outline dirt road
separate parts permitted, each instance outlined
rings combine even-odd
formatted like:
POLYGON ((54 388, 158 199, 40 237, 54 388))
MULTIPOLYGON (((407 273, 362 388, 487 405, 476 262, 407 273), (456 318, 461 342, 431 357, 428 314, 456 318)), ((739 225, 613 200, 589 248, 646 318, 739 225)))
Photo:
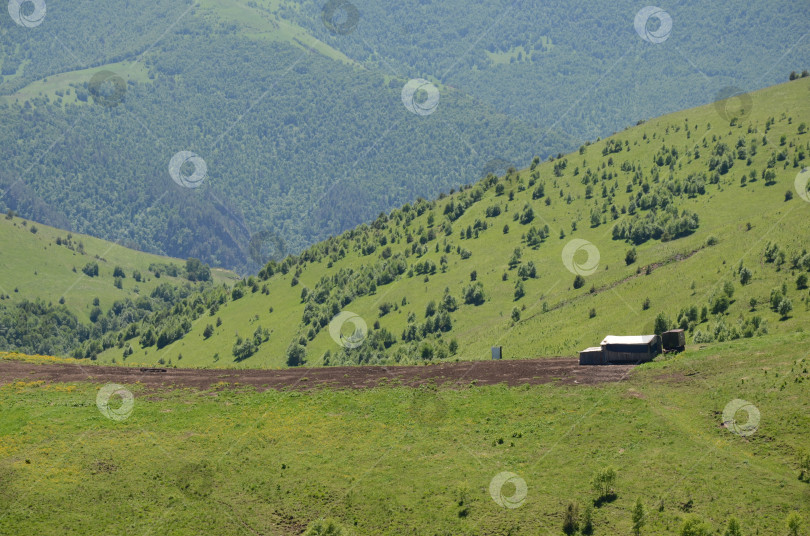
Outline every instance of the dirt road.
POLYGON ((503 383, 511 386, 553 383, 568 385, 587 385, 624 380, 633 366, 579 366, 576 358, 546 358, 546 359, 463 362, 420 366, 375 366, 353 367, 305 368, 279 370, 245 370, 143 369, 105 366, 62 364, 35 364, 9 360, 0 360, 0 385, 15 381, 84 382, 128 384, 138 382, 150 387, 192 387, 204 390, 225 381, 230 385, 252 386, 260 390, 271 389, 355 388, 359 389, 385 385, 401 385, 416 386, 432 382, 439 386, 460 388, 471 384, 484 385, 503 383))

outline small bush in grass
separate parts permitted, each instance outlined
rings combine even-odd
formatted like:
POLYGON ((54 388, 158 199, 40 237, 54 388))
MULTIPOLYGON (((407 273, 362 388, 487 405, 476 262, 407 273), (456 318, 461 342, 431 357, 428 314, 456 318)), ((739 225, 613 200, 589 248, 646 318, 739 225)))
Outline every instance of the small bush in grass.
POLYGON ((709 525, 696 517, 693 517, 686 520, 682 526, 679 535, 682 536, 712 536, 713 532, 709 525))
POLYGON ((581 529, 582 534, 588 536, 593 534, 593 507, 591 504, 587 504, 584 511, 581 529))
POLYGON ((742 534, 739 521, 734 517, 732 516, 729 520, 725 531, 723 536, 742 536, 742 534))
POLYGON ((569 536, 575 534, 579 529, 579 507, 577 503, 572 501, 567 506, 564 514, 563 527, 563 532, 569 536))
POLYGON ((791 512, 787 517, 786 522, 787 527, 789 536, 799 536, 803 520, 799 514, 795 512, 791 512))
POLYGON ((780 302, 778 306, 778 311, 782 319, 787 319, 790 313, 793 309, 792 301, 787 298, 783 298, 780 302))
POLYGON ((637 536, 639 536, 643 527, 645 524, 645 516, 646 518, 645 510, 640 498, 638 498, 635 504, 632 515, 633 529, 633 533, 637 536))
POLYGON ((574 289, 578 289, 583 287, 585 283, 585 278, 581 275, 576 275, 573 284, 574 289))
POLYGON ((800 461, 800 467, 799 480, 810 483, 810 454, 803 454, 800 461))
POLYGON ((670 321, 662 311, 656 317, 654 323, 654 332, 656 335, 660 335, 664 332, 669 330, 670 321))
POLYGON ((592 486, 597 495, 596 503, 601 503, 617 497, 614 488, 616 477, 616 470, 612 467, 607 466, 601 469, 596 472, 592 480, 592 486))

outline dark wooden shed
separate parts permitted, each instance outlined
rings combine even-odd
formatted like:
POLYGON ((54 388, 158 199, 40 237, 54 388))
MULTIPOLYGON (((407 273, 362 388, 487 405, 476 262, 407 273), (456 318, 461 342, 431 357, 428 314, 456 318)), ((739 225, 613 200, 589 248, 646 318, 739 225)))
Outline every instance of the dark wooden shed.
POLYGON ((604 357, 605 364, 626 364, 647 362, 653 360, 655 356, 661 353, 662 349, 661 338, 656 335, 626 336, 617 336, 609 335, 602 341, 601 346, 604 357))
POLYGON ((674 329, 665 332, 661 335, 663 347, 664 350, 671 351, 683 351, 685 348, 685 333, 683 329, 674 329))
POLYGON ((579 365, 600 365, 605 364, 604 359, 604 355, 601 347, 591 347, 584 350, 579 353, 579 365))

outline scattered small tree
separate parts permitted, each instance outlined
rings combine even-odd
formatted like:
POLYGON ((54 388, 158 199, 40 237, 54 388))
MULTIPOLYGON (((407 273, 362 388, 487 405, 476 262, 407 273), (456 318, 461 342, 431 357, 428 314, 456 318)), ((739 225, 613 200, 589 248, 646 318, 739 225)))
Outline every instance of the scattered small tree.
POLYGON ((646 516, 644 507, 642 502, 640 498, 638 498, 635 504, 632 515, 633 527, 633 531, 636 536, 639 536, 643 527, 645 524, 645 518, 646 516))
POLYGON ((584 511, 583 515, 583 519, 581 529, 582 534, 588 536, 593 534, 593 507, 591 504, 587 504, 584 511))
POLYGON ((578 289, 583 287, 585 284, 585 280, 583 276, 581 275, 576 275, 573 284, 574 289, 578 289))
POLYGON ((523 297, 525 294, 525 290, 524 285, 522 280, 518 279, 516 282, 514 293, 514 298, 516 301, 523 297))
POLYGON ((480 305, 484 303, 486 298, 485 297, 483 286, 481 282, 477 282, 468 286, 463 289, 463 296, 465 304, 469 304, 480 305))
POLYGON ((805 274, 800 274, 797 279, 796 281, 796 285, 798 290, 803 290, 807 288, 808 286, 808 276, 805 274))
POLYGON ((306 348, 298 343, 293 343, 288 347, 286 355, 287 359, 287 365, 291 367, 296 367, 301 365, 304 363, 306 356, 306 348))
POLYGON ((511 317, 514 322, 519 322, 521 317, 521 313, 519 308, 515 307, 514 307, 511 313, 511 317))
POLYGON ((629 249, 626 253, 625 259, 626 265, 630 265, 636 262, 637 258, 637 253, 636 248, 629 249))
POLYGON ((778 311, 782 319, 787 319, 789 314, 793 310, 792 301, 788 298, 783 298, 780 302, 778 306, 778 311))
POLYGON ((654 332, 656 335, 660 335, 664 332, 670 329, 670 321, 662 311, 656 317, 654 323, 654 332))
POLYGON ((83 273, 89 277, 95 277, 99 275, 99 268, 97 263, 92 262, 85 265, 82 269, 83 273))
POLYGON ((788 534, 791 536, 799 536, 799 532, 801 528, 803 520, 799 514, 795 512, 792 512, 787 516, 786 523, 788 530, 788 534))
POLYGON ((747 268, 743 267, 740 271, 740 285, 745 285, 747 284, 751 281, 753 273, 747 268))
POLYGON ((208 339, 209 338, 213 335, 214 331, 214 327, 210 324, 207 324, 205 328, 203 334, 204 339, 208 339))
POLYGON ((616 470, 612 467, 604 467, 596 472, 592 480, 592 486, 597 495, 597 501, 600 502, 610 498, 615 497, 614 487, 616 478, 616 470))
POLYGON ((579 517, 578 504, 572 500, 567 506, 564 514, 563 527, 563 532, 569 536, 575 534, 579 529, 579 517))
POLYGON ((800 469, 799 480, 810 483, 810 454, 804 454, 801 456, 800 463, 800 469))
POLYGON ((697 518, 692 517, 686 520, 681 528, 680 536, 712 536, 712 529, 708 524, 697 518))
POLYGON ((740 524, 736 518, 732 516, 729 520, 725 531, 723 536, 742 536, 740 524))
POLYGON ((427 303, 425 314, 425 317, 429 317, 433 316, 436 312, 436 303, 433 299, 427 303))
POLYGON ((734 286, 732 282, 728 281, 724 283, 723 291, 730 300, 733 296, 734 294, 734 286))

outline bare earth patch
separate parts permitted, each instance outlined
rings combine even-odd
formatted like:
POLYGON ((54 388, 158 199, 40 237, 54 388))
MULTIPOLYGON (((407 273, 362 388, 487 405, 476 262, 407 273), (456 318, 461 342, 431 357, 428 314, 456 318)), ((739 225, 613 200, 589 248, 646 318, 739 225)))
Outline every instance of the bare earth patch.
POLYGON ((490 385, 502 383, 511 386, 553 383, 564 385, 591 385, 625 380, 632 369, 632 365, 610 366, 579 366, 577 358, 547 358, 529 360, 464 362, 419 366, 380 366, 303 368, 279 370, 250 370, 142 369, 121 367, 66 364, 37 364, 8 360, 0 361, 0 385, 18 381, 118 383, 125 384, 138 382, 149 387, 168 387, 208 389, 214 386, 230 387, 251 386, 260 390, 273 389, 309 390, 319 388, 349 388, 360 389, 388 385, 418 386, 429 383, 457 388, 469 385, 490 385))

